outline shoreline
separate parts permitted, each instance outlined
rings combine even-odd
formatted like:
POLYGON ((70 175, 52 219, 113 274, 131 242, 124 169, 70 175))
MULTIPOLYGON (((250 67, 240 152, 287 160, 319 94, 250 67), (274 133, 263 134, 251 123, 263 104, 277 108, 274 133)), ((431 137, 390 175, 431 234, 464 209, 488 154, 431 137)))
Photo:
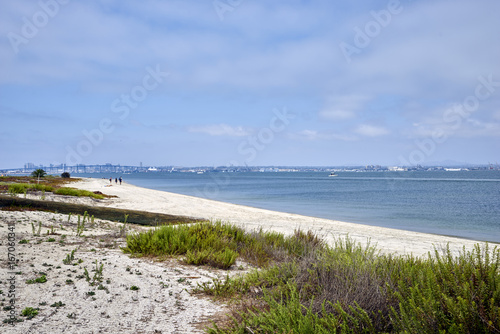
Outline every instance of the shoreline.
POLYGON ((92 191, 100 191, 108 195, 119 196, 115 198, 111 198, 95 203, 95 205, 124 209, 138 210, 210 220, 219 220, 240 226, 248 230, 257 229, 271 230, 289 235, 296 229, 310 230, 322 237, 331 245, 336 239, 348 236, 359 243, 376 245, 377 249, 384 253, 395 254, 410 254, 416 256, 421 256, 438 249, 445 249, 447 244, 454 254, 473 248, 475 244, 496 244, 494 243, 449 236, 403 230, 356 223, 352 223, 256 208, 179 194, 145 188, 126 183, 120 184, 110 184, 108 179, 86 178, 81 179, 71 185, 76 188, 92 191))

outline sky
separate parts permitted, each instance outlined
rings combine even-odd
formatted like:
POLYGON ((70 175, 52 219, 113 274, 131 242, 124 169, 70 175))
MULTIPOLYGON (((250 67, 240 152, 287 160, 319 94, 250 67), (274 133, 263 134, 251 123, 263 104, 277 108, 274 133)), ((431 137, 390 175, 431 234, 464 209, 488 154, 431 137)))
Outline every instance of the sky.
POLYGON ((342 1, 336 0, 204 0, 86 1, 66 0, 14 1, 0 0, 0 168, 18 168, 29 162, 37 164, 111 164, 158 166, 265 166, 412 165, 452 162, 482 164, 500 162, 500 2, 496 0, 461 1, 439 0, 342 1))

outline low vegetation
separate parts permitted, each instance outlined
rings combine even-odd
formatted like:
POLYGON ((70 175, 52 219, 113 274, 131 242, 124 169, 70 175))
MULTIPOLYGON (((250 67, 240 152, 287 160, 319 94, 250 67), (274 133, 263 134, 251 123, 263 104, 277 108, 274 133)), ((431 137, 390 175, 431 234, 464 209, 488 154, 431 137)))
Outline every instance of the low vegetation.
POLYGON ((431 254, 426 258, 382 255, 372 246, 362 246, 347 238, 337 240, 333 246, 328 246, 315 235, 298 231, 292 236, 287 237, 277 233, 260 231, 248 233, 232 225, 219 223, 200 223, 194 225, 164 226, 151 231, 128 236, 124 252, 142 256, 168 256, 181 255, 186 263, 210 265, 219 268, 228 268, 239 258, 258 267, 244 276, 229 277, 198 285, 195 291, 226 300, 235 304, 233 313, 224 321, 220 321, 208 329, 209 333, 442 333, 500 333, 500 249, 476 246, 472 251, 463 250, 459 256, 453 256, 449 249, 431 254))
POLYGON ((67 187, 61 187, 54 191, 54 193, 60 195, 75 196, 79 197, 83 196, 90 197, 97 199, 102 199, 106 198, 103 195, 94 193, 90 191, 73 188, 67 187))
POLYGON ((0 176, 0 183, 4 182, 5 183, 30 183, 39 184, 37 183, 44 184, 54 186, 60 186, 74 182, 79 180, 76 178, 64 178, 57 176, 50 175, 46 175, 42 178, 38 180, 39 179, 29 176, 15 176, 9 175, 7 176, 0 176))
POLYGON ((72 265, 75 258, 74 255, 77 249, 73 249, 69 254, 68 253, 65 259, 63 259, 63 263, 66 265, 72 265))
POLYGON ((59 195, 83 197, 82 196, 98 199, 104 199, 106 196, 101 193, 95 193, 90 191, 82 190, 63 186, 76 180, 75 179, 71 179, 69 173, 63 173, 61 177, 47 176, 43 170, 36 170, 32 176, 43 177, 42 183, 38 183, 41 181, 33 178, 25 177, 14 177, 10 176, 4 177, 0 177, 0 191, 6 191, 11 194, 24 194, 25 196, 29 192, 34 192, 38 191, 42 192, 42 199, 45 199, 45 193, 50 192, 59 195))
POLYGON ((30 191, 52 192, 59 195, 73 196, 82 197, 82 196, 89 197, 97 199, 103 199, 106 197, 101 194, 97 194, 90 191, 67 187, 56 187, 48 185, 43 184, 27 183, 13 183, 7 185, 8 193, 13 194, 25 194, 30 191))
POLYGON ((29 190, 38 191, 43 191, 52 192, 54 191, 54 187, 42 184, 37 184, 19 183, 16 183, 8 185, 8 192, 14 194, 21 194, 25 193, 29 190))
POLYGON ((21 313, 21 316, 25 317, 29 320, 38 315, 40 309, 31 307, 27 307, 23 309, 21 313))
POLYGON ((311 235, 298 231, 292 237, 285 237, 280 233, 259 231, 255 233, 247 233, 242 229, 233 225, 218 222, 214 223, 205 222, 191 225, 164 226, 138 234, 128 234, 127 239, 127 245, 122 251, 139 256, 167 256, 184 255, 184 260, 187 264, 200 265, 209 265, 217 268, 229 269, 239 256, 246 261, 257 266, 263 266, 275 261, 282 260, 290 256, 300 256, 310 249, 324 246, 320 240, 311 235))
POLYGON ((26 284, 45 283, 47 282, 46 274, 45 276, 45 274, 41 274, 43 275, 35 279, 28 280, 27 279, 26 284))
POLYGON ((91 277, 87 269, 87 267, 84 267, 84 276, 86 280, 89 284, 91 286, 97 285, 101 283, 103 279, 103 269, 104 265, 103 263, 99 263, 99 265, 97 260, 95 260, 95 268, 92 270, 95 274, 91 277))

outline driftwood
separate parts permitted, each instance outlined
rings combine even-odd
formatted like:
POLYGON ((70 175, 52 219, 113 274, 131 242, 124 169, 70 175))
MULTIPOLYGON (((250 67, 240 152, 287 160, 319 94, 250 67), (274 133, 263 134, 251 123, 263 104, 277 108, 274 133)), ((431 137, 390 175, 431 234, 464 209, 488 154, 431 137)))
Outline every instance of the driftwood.
POLYGON ((100 219, 123 222, 127 214, 127 222, 142 225, 152 226, 159 225, 197 222, 202 220, 195 218, 165 214, 142 211, 96 206, 85 205, 54 201, 49 201, 21 198, 0 194, 0 208, 5 207, 14 206, 30 208, 55 212, 65 214, 84 214, 85 210, 90 215, 100 219))

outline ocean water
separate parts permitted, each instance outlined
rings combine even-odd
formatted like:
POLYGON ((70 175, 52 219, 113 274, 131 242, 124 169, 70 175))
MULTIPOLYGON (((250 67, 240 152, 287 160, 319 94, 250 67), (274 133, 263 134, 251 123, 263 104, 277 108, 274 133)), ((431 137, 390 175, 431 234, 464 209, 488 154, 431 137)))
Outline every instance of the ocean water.
POLYGON ((77 174, 82 176, 97 177, 115 177, 122 176, 126 182, 142 187, 200 197, 272 210, 371 225, 500 243, 500 171, 473 171, 447 172, 443 171, 421 172, 339 172, 337 177, 328 177, 329 173, 319 172, 269 173, 134 173, 125 175, 113 174, 77 174))

